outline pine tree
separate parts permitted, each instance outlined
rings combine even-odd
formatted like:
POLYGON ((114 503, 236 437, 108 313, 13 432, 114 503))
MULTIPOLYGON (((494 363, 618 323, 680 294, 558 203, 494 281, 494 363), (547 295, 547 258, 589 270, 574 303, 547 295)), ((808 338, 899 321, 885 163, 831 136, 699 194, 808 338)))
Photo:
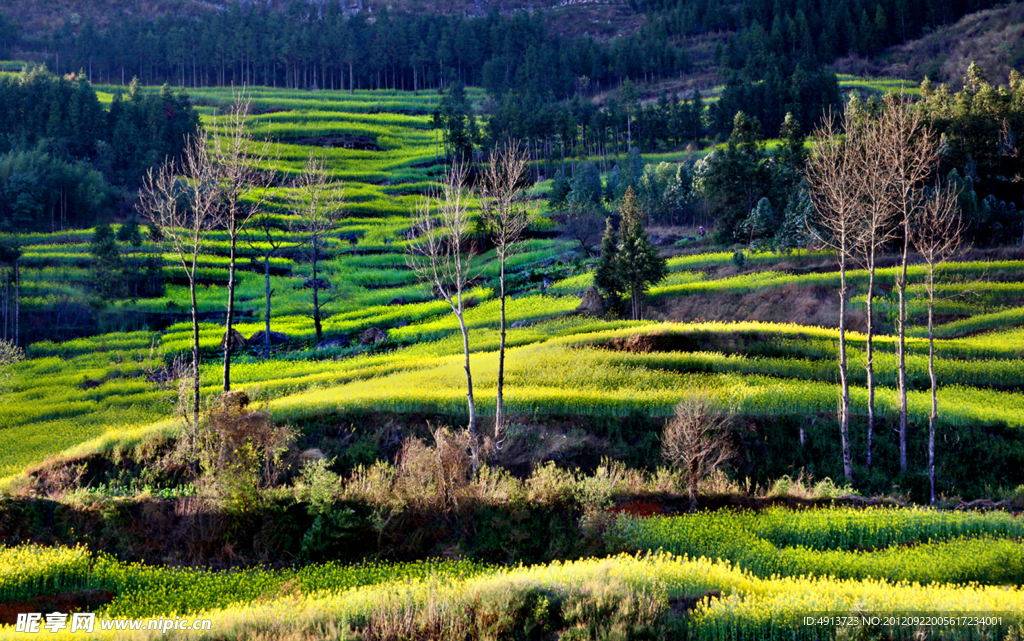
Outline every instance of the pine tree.
POLYGON ((809 240, 808 225, 813 216, 813 205, 806 191, 800 189, 793 195, 784 211, 783 221, 772 242, 775 251, 788 254, 792 250, 806 247, 809 240))
POLYGON ((104 304, 108 302, 125 296, 127 292, 123 276, 124 264, 113 231, 108 224, 96 226, 90 249, 92 259, 92 278, 99 302, 104 304))
POLYGON ((606 228, 602 239, 600 256, 595 270, 594 283, 597 288, 608 301, 610 310, 614 313, 621 313, 623 294, 626 288, 621 276, 619 268, 618 247, 618 237, 610 216, 606 220, 606 228))
POLYGON ((740 234, 747 239, 749 248, 754 251, 759 251, 768 247, 772 232, 777 226, 774 213, 768 198, 764 197, 758 201, 757 206, 753 208, 748 216, 740 226, 740 234))
POLYGON ((642 223, 641 214, 632 188, 627 188, 620 211, 622 215, 621 244, 618 254, 619 274, 630 296, 632 319, 641 320, 643 296, 650 286, 659 282, 667 276, 667 261, 658 255, 657 251, 650 242, 642 223))
POLYGON ((552 182, 552 186, 549 192, 548 204, 551 209, 560 210, 566 207, 566 200, 571 188, 571 184, 562 171, 559 171, 555 176, 552 182))
POLYGON ((616 164, 608 174, 604 194, 604 201, 609 204, 614 201, 618 192, 620 180, 620 173, 619 166, 616 164))
POLYGON ((799 124, 791 112, 788 111, 780 128, 780 136, 784 141, 779 155, 781 161, 795 172, 802 172, 806 153, 804 146, 805 137, 799 124))
POLYGON ((572 182, 572 188, 567 197, 567 203, 570 215, 579 216, 596 210, 601 207, 602 189, 600 174, 595 164, 588 162, 577 170, 572 182))
POLYGON ((119 229, 116 237, 118 241, 128 244, 132 248, 130 265, 132 270, 128 270, 129 265, 125 264, 124 280, 130 284, 128 287, 133 297, 138 297, 140 280, 139 275, 139 251, 143 243, 143 239, 138 222, 135 217, 130 217, 119 229))

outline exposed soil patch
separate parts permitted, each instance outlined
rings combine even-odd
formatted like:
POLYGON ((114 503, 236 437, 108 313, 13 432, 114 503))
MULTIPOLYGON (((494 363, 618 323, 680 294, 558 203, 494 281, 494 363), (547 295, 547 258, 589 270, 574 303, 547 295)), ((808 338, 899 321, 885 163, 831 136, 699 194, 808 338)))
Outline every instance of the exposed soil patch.
POLYGON ((59 612, 67 614, 79 612, 92 612, 113 601, 117 594, 104 590, 81 590, 72 592, 65 592, 53 595, 48 595, 25 600, 6 603, 0 603, 0 625, 16 625, 18 614, 29 613, 44 613, 59 612))
POLYGON ((607 511, 614 514, 626 514, 631 516, 644 518, 663 514, 664 510, 664 506, 657 502, 641 499, 635 499, 625 503, 611 508, 607 511))
POLYGON ((325 148, 340 148, 369 151, 384 151, 373 138, 366 136, 346 134, 341 134, 337 135, 295 138, 287 140, 287 143, 306 146, 315 146, 325 148))
MULTIPOLYGON (((744 293, 695 294, 659 300, 653 303, 649 309, 648 318, 662 321, 685 322, 747 320, 768 322, 791 323, 832 328, 838 327, 838 295, 834 289, 826 287, 810 287, 788 284, 775 288, 766 288, 744 293)), ((866 331, 866 315, 862 310, 852 309, 847 311, 847 328, 853 331, 866 331)))
POLYGON ((699 596, 692 597, 686 596, 673 597, 669 599, 668 605, 670 610, 677 615, 690 613, 702 601, 706 599, 719 599, 722 595, 721 591, 711 591, 699 596))
POLYGON ((609 349, 634 353, 668 352, 675 351, 696 351, 700 349, 696 336, 691 334, 632 334, 626 337, 616 337, 604 345, 609 349))
MULTIPOLYGON (((637 354, 663 352, 692 352, 709 351, 727 353, 742 353, 755 355, 784 357, 791 356, 795 353, 792 347, 781 346, 777 344, 777 336, 769 332, 748 331, 723 333, 708 331, 688 331, 690 332, 670 333, 633 334, 617 337, 595 347, 637 354)), ((806 336, 794 333, 790 338, 797 340, 806 336)))

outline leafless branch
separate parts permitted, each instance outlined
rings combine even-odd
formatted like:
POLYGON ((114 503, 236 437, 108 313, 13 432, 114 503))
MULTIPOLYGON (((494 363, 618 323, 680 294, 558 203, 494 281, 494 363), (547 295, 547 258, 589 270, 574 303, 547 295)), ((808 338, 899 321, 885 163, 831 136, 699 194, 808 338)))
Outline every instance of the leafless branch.
POLYGON ((449 305, 459 324, 463 340, 464 364, 467 382, 468 424, 467 428, 471 439, 473 470, 477 471, 479 464, 479 436, 476 429, 476 415, 470 359, 468 329, 465 323, 465 294, 474 275, 475 246, 468 241, 469 215, 469 191, 466 186, 467 170, 465 166, 455 163, 446 170, 439 189, 430 195, 419 200, 413 212, 413 227, 420 232, 420 237, 408 244, 407 262, 421 280, 431 284, 449 305))
POLYGON ((691 511, 695 511, 697 504, 697 489, 700 481, 720 468, 722 464, 735 457, 736 451, 731 441, 729 431, 732 421, 731 412, 721 410, 704 391, 695 391, 688 394, 685 399, 676 405, 674 417, 667 422, 662 437, 662 455, 669 463, 682 472, 687 482, 691 511))
POLYGON ((313 300, 312 315, 318 340, 322 340, 322 307, 328 301, 320 299, 320 290, 325 289, 320 277, 320 262, 326 258, 326 243, 330 234, 335 228, 342 215, 344 187, 333 183, 323 158, 310 153, 303 171, 293 185, 301 200, 298 212, 301 227, 305 235, 304 250, 312 271, 310 282, 313 300))
POLYGON ((506 330, 506 263, 509 256, 517 250, 521 236, 536 219, 538 212, 535 204, 528 199, 530 182, 529 157, 526 149, 514 139, 506 145, 493 149, 483 170, 481 197, 483 216, 489 227, 494 239, 499 266, 499 300, 500 304, 499 351, 494 439, 495 451, 500 451, 504 441, 504 373, 506 330))

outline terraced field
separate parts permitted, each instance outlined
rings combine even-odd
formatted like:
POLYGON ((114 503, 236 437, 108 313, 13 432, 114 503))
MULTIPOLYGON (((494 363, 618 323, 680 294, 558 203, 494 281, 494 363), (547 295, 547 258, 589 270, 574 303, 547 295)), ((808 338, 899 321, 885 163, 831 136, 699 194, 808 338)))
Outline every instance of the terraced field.
MULTIPOLYGON (((399 611, 414 629, 432 629, 445 638, 520 626, 595 625, 592 613, 577 608, 599 589, 605 609, 602 620, 685 638, 818 639, 838 633, 913 634, 946 639, 1002 638, 1021 625, 1024 609, 1019 537, 1024 527, 1019 517, 977 514, 948 515, 928 510, 815 510, 796 513, 778 509, 761 514, 724 512, 655 519, 620 519, 609 536, 621 548, 658 551, 508 569, 451 561, 404 564, 312 565, 287 571, 246 570, 217 573, 124 564, 103 555, 92 557, 82 548, 45 549, 32 546, 1 549, 0 598, 35 596, 71 588, 106 589, 117 596, 98 612, 99 616, 212 618, 212 632, 188 638, 244 637, 258 630, 331 630, 343 639, 399 611), (534 609, 498 625, 490 608, 508 607, 508 602, 526 602, 534 609), (671 603, 691 603, 688 619, 664 624, 671 603), (908 548, 903 545, 921 540, 930 542, 908 548), (834 624, 839 617, 855 623, 834 624)), ((97 632, 97 638, 128 638, 127 633, 97 632)), ((15 638, 9 626, 0 629, 0 638, 15 638)), ((133 634, 130 638, 160 636, 154 632, 133 634)))
MULTIPOLYGON (((617 619, 662 633, 676 614, 692 639, 820 639, 822 632, 802 619, 809 612, 842 617, 865 613, 988 614, 1003 618, 988 628, 944 626, 941 638, 1002 638, 1024 622, 1022 523, 1019 515, 836 507, 796 512, 781 508, 610 518, 597 535, 609 556, 505 568, 468 561, 302 565, 217 572, 125 562, 82 546, 0 546, 0 604, 72 591, 99 590, 115 595, 100 609, 100 616, 209 616, 219 638, 258 637, 269 629, 347 639, 399 614, 451 639, 514 603, 538 624, 590 626, 589 604, 597 593, 617 619)), ((285 336, 269 360, 256 345, 237 350, 232 380, 279 424, 295 425, 311 439, 328 424, 369 430, 400 415, 458 425, 466 406, 461 335, 448 307, 406 265, 409 210, 438 176, 439 135, 429 124, 437 96, 393 92, 317 93, 254 89, 257 132, 273 141, 272 168, 282 177, 267 198, 287 245, 271 262, 272 330, 285 336), (310 317, 309 269, 296 250, 302 235, 292 227, 296 195, 287 180, 300 170, 311 147, 319 147, 344 194, 346 214, 328 241, 329 260, 320 275, 328 282, 324 341, 318 341, 310 317), (385 340, 362 345, 360 336, 371 327, 385 332, 385 340)), ((789 323, 631 321, 577 314, 581 294, 593 284, 593 260, 553 234, 554 224, 543 216, 510 264, 514 283, 508 314, 504 401, 517 429, 569 423, 568 436, 623 442, 656 454, 658 434, 677 402, 698 388, 736 413, 742 455, 730 473, 836 475, 837 330, 789 323)), ((187 290, 175 258, 147 240, 137 253, 160 256, 167 290, 160 298, 121 301, 95 313, 97 333, 90 337, 32 342, 0 409, 0 487, 15 488, 49 459, 75 462, 94 454, 120 454, 179 434, 173 369, 190 350, 187 290)), ((940 274, 946 285, 936 335, 941 468, 998 481, 998 486, 947 483, 949 497, 1020 493, 1024 418, 1024 257, 1019 250, 1008 258, 949 263, 940 274)), ((670 257, 668 278, 650 291, 653 305, 679 298, 835 289, 839 280, 826 253, 748 254, 741 269, 733 264, 733 252, 700 247, 670 257)), ((91 230, 3 237, 24 247, 22 306, 28 319, 73 317, 89 307, 91 230)), ((478 410, 485 424, 495 412, 498 365, 497 264, 493 250, 479 256, 466 316, 478 410)), ((220 388, 219 350, 228 247, 224 232, 210 232, 198 269, 202 392, 212 398, 220 388)), ((921 267, 910 268, 909 413, 912 425, 926 426, 930 410, 921 267)), ((235 328, 247 339, 264 328, 264 279, 258 241, 242 242, 235 328)), ((874 340, 879 420, 892 422, 897 414, 895 338, 888 320, 874 340)), ((849 332, 854 431, 867 411, 864 335, 849 332)), ((193 94, 209 127, 232 98, 229 91, 205 90, 193 94)), ((913 470, 892 493, 902 497, 923 467, 923 445, 912 450, 913 470)), ((852 271, 853 309, 863 309, 866 273, 852 271)), ((886 288, 874 301, 883 313, 894 304, 886 288)), ((574 497, 586 496, 588 476, 574 478, 574 497)), ((83 511, 113 509, 121 495, 83 511)), ((877 282, 892 283, 893 270, 882 269, 877 282)), ((892 83, 871 81, 866 88, 887 91, 892 83)), ((9 626, 0 626, 0 638, 18 638, 9 626)), ((656 475, 658 459, 638 463, 656 475)), ((61 327, 32 329, 44 338, 61 327)), ((859 631, 884 636, 890 627, 859 631)))
MULTIPOLYGON (((546 320, 574 313, 586 274, 556 281, 546 293, 523 293, 509 303, 509 321, 530 324, 510 331, 506 399, 515 413, 536 415, 624 416, 632 413, 665 416, 692 385, 706 388, 722 401, 749 415, 824 415, 835 408, 835 329, 747 322, 675 324, 602 320, 583 317, 546 320), (656 336, 668 346, 646 354, 604 349, 604 344, 636 334, 656 336)), ((271 328, 285 333, 294 343, 285 360, 262 361, 255 353, 238 357, 233 373, 236 385, 257 387, 268 408, 283 421, 345 411, 432 412, 457 417, 465 403, 456 322, 442 302, 425 300, 389 306, 371 290, 350 286, 358 293, 341 299, 325 323, 325 336, 351 339, 352 346, 317 349, 310 320, 299 314, 275 311, 271 328), (387 341, 373 349, 358 345, 358 334, 371 327, 387 328, 387 341)), ((4 409, 0 471, 11 475, 35 460, 107 433, 142 426, 169 416, 170 392, 149 380, 169 356, 189 350, 190 328, 178 323, 161 332, 116 333, 61 343, 39 342, 29 347, 31 359, 17 367, 22 374, 4 409)), ((941 423, 948 426, 999 425, 1016 430, 1024 427, 1024 366, 1018 306, 998 312, 983 313, 939 327, 937 370, 940 382, 941 423), (980 322, 988 331, 975 333, 980 322)), ((794 283, 809 286, 832 283, 836 274, 795 275, 771 270, 709 281, 702 272, 682 268, 714 266, 719 254, 675 259, 668 289, 681 296, 691 291, 732 291, 794 283)), ((471 293, 479 304, 467 313, 480 405, 485 414, 493 411, 497 355, 497 303, 483 286, 471 293)), ((909 338, 908 374, 912 420, 924 421, 928 413, 926 339, 909 338)), ((895 360, 892 336, 876 337, 879 410, 884 414, 895 411, 895 360)), ((354 280, 402 257, 396 252, 362 256, 346 255, 333 262, 354 280)), ((854 409, 865 412, 863 336, 850 334, 854 409)), ((1017 284, 993 280, 972 286, 990 301, 1015 294, 1017 284)), ((216 323, 201 324, 201 345, 213 355, 224 333, 216 323)), ((214 394, 220 381, 216 363, 203 368, 204 389, 214 394)), ((992 267, 979 264, 950 265, 950 273, 971 275, 992 267)), ((213 287, 201 299, 210 311, 221 304, 213 287)), ((262 329, 262 322, 242 322, 237 328, 246 336, 262 329)), ((565 248, 554 241, 540 256, 558 257, 565 248)), ((1003 273, 1024 268, 1024 262, 999 263, 1003 273)), ((302 290, 294 290, 294 306, 300 307, 302 290)), ((288 304, 275 298, 275 310, 288 304)), ((407 280, 404 288, 421 287, 407 280)))

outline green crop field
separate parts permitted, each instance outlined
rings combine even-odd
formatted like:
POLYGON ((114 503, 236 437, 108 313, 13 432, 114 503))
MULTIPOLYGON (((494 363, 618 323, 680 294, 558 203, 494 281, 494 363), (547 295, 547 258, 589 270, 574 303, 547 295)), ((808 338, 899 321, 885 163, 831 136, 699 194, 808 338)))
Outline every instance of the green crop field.
MULTIPOLYGON (((573 629, 567 638, 810 639, 868 638, 1019 639, 1024 622, 1024 475, 1024 256, 1019 248, 977 249, 940 267, 933 364, 928 360, 926 267, 915 257, 908 269, 908 323, 903 369, 910 436, 909 469, 897 472, 901 363, 897 353, 895 267, 879 268, 875 274, 872 383, 868 383, 867 270, 852 266, 847 346, 854 481, 829 494, 771 493, 780 483, 834 488, 842 472, 837 415, 840 331, 824 312, 820 325, 793 321, 797 307, 835 312, 840 275, 834 253, 816 248, 777 254, 695 238, 702 217, 657 234, 684 239, 661 244, 667 275, 647 290, 643 319, 579 309, 596 281, 597 257, 561 228, 567 214, 549 209, 540 187, 530 195, 539 215, 507 262, 506 333, 499 332, 501 262, 478 219, 482 200, 470 197, 471 232, 480 234, 465 293, 466 355, 459 321, 436 287, 419 279, 409 256, 420 244, 411 213, 444 175, 444 133, 432 127, 437 91, 311 91, 252 87, 252 133, 270 149, 260 168, 275 179, 259 194, 283 246, 264 264, 265 239, 250 229, 239 236, 233 328, 248 340, 268 326, 275 334, 269 358, 258 340, 233 350, 230 380, 252 400, 243 416, 287 431, 286 444, 260 459, 253 440, 208 451, 220 391, 230 240, 224 228, 205 231, 196 267, 201 430, 185 418, 193 341, 190 291, 179 256, 151 236, 122 253, 127 269, 159 269, 159 295, 97 299, 93 229, 0 234, 0 243, 21 247, 19 290, 26 358, 0 376, 0 616, 61 597, 98 598, 98 617, 210 618, 212 634, 171 633, 171 638, 262 639, 546 638, 549 630, 573 629), (697 393, 729 415, 729 461, 692 487, 712 509, 683 514, 689 473, 661 452, 667 421, 697 393), (304 197, 295 184, 311 151, 323 157, 342 212, 318 268, 322 337, 314 326, 308 241, 296 212, 304 197), (838 618, 874 614, 996 616, 982 626, 878 626, 852 631, 806 624, 808 613, 838 618), (926 497, 926 435, 932 412, 930 367, 936 378, 939 508, 907 506, 926 497), (476 427, 484 435, 479 469, 468 462, 477 452, 458 439, 467 415, 467 370, 471 370, 476 427), (864 462, 869 405, 876 437, 874 468, 864 462), (503 628, 509 611, 535 631, 517 637, 503 628), (167 542, 141 542, 146 522, 167 530, 167 542), (506 432, 494 432, 501 380, 506 432), (577 528, 564 537, 551 534, 560 517, 577 528), (590 625, 603 615, 618 622, 613 630, 590 625), (398 619, 413 627, 402 632, 381 626, 398 619), (209 480, 219 464, 231 483, 209 480)), ((231 89, 188 90, 210 133, 225 136, 231 89)), ((843 90, 898 92, 903 80, 838 76, 843 90)), ((646 162, 691 162, 709 149, 645 153, 646 162)), ((161 634, 99 631, 95 638, 156 638, 161 634)), ((473 87, 466 96, 479 109, 491 98, 473 87)), ((101 86, 100 102, 109 108, 118 87, 101 86)), ((1 620, 0 639, 25 637, 1 620)), ((46 638, 85 638, 64 630, 46 638)))
MULTIPOLYGON (((514 568, 490 568, 465 562, 356 565, 312 565, 285 571, 248 570, 217 573, 123 564, 102 555, 93 558, 80 548, 43 549, 35 546, 1 549, 0 593, 6 598, 80 587, 106 589, 118 595, 98 616, 167 617, 186 615, 211 619, 215 634, 240 636, 286 622, 311 631, 330 623, 338 635, 348 636, 384 611, 398 607, 410 617, 441 611, 443 629, 452 635, 465 624, 456 613, 474 612, 499 594, 541 597, 542 608, 568 603, 598 588, 613 605, 616 591, 635 589, 652 617, 660 613, 665 599, 696 598, 688 638, 814 639, 834 625, 815 629, 802 619, 808 611, 821 616, 993 616, 982 625, 882 623, 879 630, 941 630, 944 639, 985 638, 979 634, 1003 634, 1021 622, 1024 600, 1019 587, 1000 585, 1019 581, 1019 519, 963 515, 957 518, 910 510, 855 511, 827 510, 793 514, 775 510, 762 516, 726 512, 675 518, 675 523, 660 519, 620 521, 610 537, 628 547, 655 546, 664 551, 514 568), (911 536, 939 539, 911 549, 887 548, 911 536), (885 549, 869 553, 840 552, 835 550, 869 541, 885 549), (769 567, 748 568, 762 551, 772 557, 769 567), (855 567, 853 579, 830 570, 855 567), (950 544, 958 544, 972 556, 952 554, 950 544), (696 553, 674 554, 671 548, 688 548, 696 553), (956 583, 934 582, 941 577, 957 577, 956 583), (832 558, 845 555, 854 561, 842 564, 832 558), (931 572, 923 583, 916 567, 931 572), (781 565, 786 568, 781 576, 768 569, 781 565), (804 528, 823 528, 827 531, 817 535, 804 528)), ((543 620, 548 613, 540 609, 533 614, 543 620)))

